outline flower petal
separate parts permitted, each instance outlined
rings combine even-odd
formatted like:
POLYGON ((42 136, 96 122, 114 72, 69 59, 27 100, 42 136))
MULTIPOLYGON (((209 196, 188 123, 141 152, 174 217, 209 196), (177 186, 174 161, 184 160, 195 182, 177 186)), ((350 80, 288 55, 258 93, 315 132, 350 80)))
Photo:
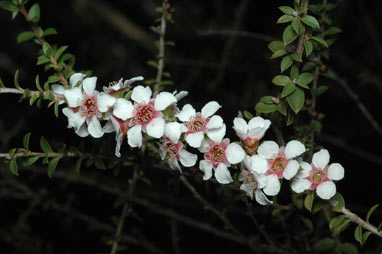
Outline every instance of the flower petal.
POLYGON ((212 164, 209 162, 205 160, 201 160, 199 164, 199 167, 204 174, 203 179, 203 180, 207 180, 211 178, 212 176, 212 164))
POLYGON ((338 163, 333 163, 329 166, 328 171, 328 178, 332 180, 339 180, 343 179, 344 175, 344 169, 342 165, 338 163))
POLYGON ((182 133, 182 124, 181 124, 177 122, 170 122, 166 124, 164 132, 164 135, 170 139, 173 143, 178 144, 179 139, 182 133))
POLYGON ((248 196, 252 199, 253 199, 253 189, 249 188, 246 184, 243 183, 240 187, 240 190, 244 191, 247 195, 248 196))
POLYGON ((68 128, 72 128, 72 126, 75 130, 76 131, 84 124, 85 120, 85 118, 81 116, 81 114, 82 113, 78 112, 75 113, 71 108, 65 107, 62 111, 64 115, 68 117, 68 128))
POLYGON ((223 119, 219 116, 217 115, 212 116, 209 120, 209 121, 206 126, 207 129, 219 128, 222 127, 223 123, 223 119))
POLYGON ((125 86, 123 87, 128 87, 133 83, 137 81, 141 81, 144 80, 144 77, 140 76, 136 76, 138 77, 134 77, 130 79, 124 81, 123 85, 125 86))
POLYGON ((91 95, 93 95, 96 85, 97 77, 88 77, 90 78, 85 78, 83 81, 83 90, 84 90, 86 94, 91 95))
POLYGON ((255 198, 258 203, 262 205, 269 205, 273 203, 273 202, 269 200, 263 192, 259 189, 258 188, 255 192, 255 198))
POLYGON ((232 164, 236 164, 240 162, 244 159, 245 155, 245 153, 243 149, 239 144, 235 143, 232 143, 228 145, 226 149, 226 157, 228 161, 232 164))
POLYGON ((95 138, 99 138, 103 136, 104 134, 103 130, 99 121, 97 117, 92 117, 92 118, 88 126, 88 131, 91 136, 95 138))
POLYGON ((75 87, 77 85, 78 81, 82 81, 86 76, 85 74, 79 73, 75 73, 70 77, 69 81, 72 87, 75 87))
POLYGON ((300 165, 299 164, 296 160, 290 160, 287 165, 285 169, 284 168, 283 177, 288 180, 289 180, 295 176, 296 175, 300 165))
POLYGON ((247 123, 243 118, 235 117, 233 122, 234 124, 233 128, 238 136, 241 138, 239 139, 245 139, 247 137, 248 127, 247 123))
POLYGON ((76 134, 81 137, 87 137, 89 134, 89 132, 88 132, 86 124, 82 124, 84 125, 80 126, 80 128, 75 131, 76 134))
POLYGON ((157 111, 161 111, 165 109, 172 104, 177 102, 176 98, 175 97, 172 93, 166 92, 162 92, 158 94, 155 99, 154 107, 157 111))
POLYGON ((187 135, 186 136, 186 141, 191 147, 195 148, 199 148, 201 146, 204 136, 203 132, 194 132, 196 133, 191 133, 187 135))
POLYGON ((254 155, 252 156, 251 157, 251 165, 252 167, 250 169, 260 174, 261 174, 265 173, 268 169, 268 164, 267 160, 262 157, 258 155, 254 155))
POLYGON ((211 101, 204 106, 201 111, 202 116, 205 118, 209 117, 216 113, 216 112, 221 106, 215 101, 211 101))
POLYGON ((312 162, 317 168, 324 169, 327 165, 329 163, 330 157, 328 150, 324 149, 322 149, 318 152, 317 152, 313 155, 312 162))
POLYGON ((197 155, 189 152, 184 149, 181 149, 179 152, 179 159, 181 163, 184 167, 191 167, 195 165, 197 160, 197 155))
POLYGON ((51 85, 52 92, 56 94, 57 95, 64 95, 64 93, 65 89, 63 85, 56 84, 52 84, 54 85, 51 85))
POLYGON ((306 162, 302 161, 301 163, 300 161, 300 166, 305 170, 309 171, 312 170, 311 164, 310 164, 306 162))
POLYGON ((270 159, 279 152, 279 147, 277 143, 273 141, 264 141, 258 148, 258 154, 264 158, 269 159, 270 159))
POLYGON ((141 125, 136 125, 129 129, 128 133, 127 131, 128 140, 128 144, 132 147, 141 147, 142 145, 142 140, 141 125))
POLYGON ((311 182, 309 180, 305 179, 294 179, 296 180, 292 181, 291 186, 292 190, 296 193, 300 193, 304 192, 304 191, 309 189, 311 185, 311 182))
POLYGON ((170 167, 171 168, 175 170, 179 170, 182 174, 182 171, 179 164, 177 159, 174 156, 172 159, 171 157, 168 161, 168 163, 170 167))
POLYGON ((215 177, 218 182, 222 184, 227 184, 233 182, 233 180, 227 167, 224 163, 219 163, 219 164, 215 171, 215 177))
POLYGON ((207 135, 210 139, 217 143, 220 143, 225 135, 226 133, 226 125, 224 124, 223 123, 222 127, 208 130, 207 135))
POLYGON ((76 88, 66 89, 64 92, 64 96, 68 103, 68 106, 73 108, 81 105, 81 102, 83 97, 81 89, 78 87, 74 87, 76 88))
POLYGON ((179 113, 175 114, 175 115, 180 121, 184 122, 188 122, 192 116, 194 116, 196 113, 195 109, 189 104, 185 104, 182 109, 179 113))
POLYGON ((116 102, 116 98, 108 94, 102 92, 98 94, 97 99, 98 108, 100 112, 105 112, 109 110, 114 104, 116 102))
POLYGON ((266 185, 267 181, 267 177, 263 174, 259 174, 255 172, 252 172, 255 177, 258 184, 258 188, 261 189, 263 189, 266 185))
POLYGON ((142 86, 138 86, 134 88, 131 97, 131 99, 138 103, 149 103, 152 93, 152 92, 149 86, 144 87, 142 86))
POLYGON ((188 92, 186 91, 180 91, 179 93, 175 93, 174 95, 177 101, 181 100, 183 98, 188 95, 188 92))
POLYGON ((263 189, 264 193, 270 196, 274 196, 278 194, 280 190, 280 183, 278 178, 277 175, 273 174, 266 176, 267 181, 266 184, 265 188, 263 189))
POLYGON ((128 119, 133 117, 134 106, 132 105, 131 101, 129 101, 123 98, 118 98, 115 103, 113 107, 113 115, 123 120, 124 121, 128 119))
POLYGON ((326 181, 320 184, 319 184, 316 190, 317 195, 321 198, 327 200, 331 198, 335 195, 336 191, 336 185, 331 181, 326 181))
POLYGON ((287 143, 285 150, 285 155, 287 159, 291 159, 296 157, 299 156, 306 151, 306 149, 305 147, 300 141, 296 140, 292 140, 287 143))
POLYGON ((116 135, 116 142, 115 153, 116 157, 121 157, 120 150, 121 145, 123 141, 124 136, 121 132, 117 137, 116 135))
POLYGON ((153 119, 147 124, 146 129, 148 135, 155 138, 160 138, 163 136, 165 127, 165 121, 162 117, 158 117, 153 119))

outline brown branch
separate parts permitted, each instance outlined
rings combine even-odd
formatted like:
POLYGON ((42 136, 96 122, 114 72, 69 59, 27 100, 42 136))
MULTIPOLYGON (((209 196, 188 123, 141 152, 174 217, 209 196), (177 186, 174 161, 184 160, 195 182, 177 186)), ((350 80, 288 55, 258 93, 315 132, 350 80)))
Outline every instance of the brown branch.
MULTIPOLYGON (((373 234, 377 236, 382 238, 382 231, 380 231, 373 225, 367 222, 361 218, 356 214, 352 212, 344 206, 343 206, 341 210, 342 213, 351 221, 359 225, 363 228, 367 230, 373 234)), ((336 207, 338 205, 338 201, 332 199, 329 202, 332 207, 336 207)))
POLYGON ((237 36, 252 38, 262 40, 266 42, 270 42, 278 39, 274 37, 258 33, 243 31, 226 29, 218 30, 209 29, 207 30, 199 30, 195 33, 199 36, 211 36, 215 35, 232 36, 234 37, 237 36))
POLYGON ((154 88, 153 96, 155 96, 159 93, 161 84, 164 66, 165 46, 165 42, 166 22, 166 17, 165 17, 167 13, 166 8, 166 2, 167 1, 163 0, 162 4, 163 12, 161 18, 161 23, 159 29, 159 46, 158 65, 157 69, 156 82, 154 88))
MULTIPOLYGON (((29 97, 36 96, 40 97, 47 98, 52 95, 53 97, 54 95, 54 101, 60 101, 64 99, 54 94, 53 92, 49 91, 36 91, 30 90, 29 93, 29 97)), ((15 94, 21 94, 23 95, 25 91, 25 89, 21 88, 13 88, 3 87, 5 88, 0 88, 0 94, 10 94, 8 93, 15 94)))
POLYGON ((65 154, 61 153, 50 153, 34 152, 26 151, 24 152, 19 152, 12 155, 11 155, 8 153, 0 153, 0 158, 4 158, 10 160, 15 158, 26 157, 37 157, 42 158, 46 157, 51 158, 56 158, 71 157, 75 157, 77 156, 73 153, 69 152, 65 154))
MULTIPOLYGON (((304 47, 305 36, 306 30, 305 25, 302 25, 303 27, 301 34, 299 37, 296 51, 297 51, 299 55, 302 55, 304 47)), ((303 17, 308 14, 307 13, 309 4, 309 0, 302 0, 301 3, 302 8, 306 9, 305 10, 302 17, 303 17)))
MULTIPOLYGON (((32 22, 24 5, 25 4, 21 4, 20 8, 20 12, 22 13, 26 20, 30 25, 33 32, 35 36, 39 41, 41 45, 42 48, 43 46, 43 45, 46 41, 41 36, 38 30, 36 25, 32 22)), ((67 80, 64 76, 61 70, 58 69, 58 66, 56 60, 55 60, 52 55, 49 59, 55 70, 58 74, 60 78, 61 83, 67 88, 69 87, 69 84, 67 80)))

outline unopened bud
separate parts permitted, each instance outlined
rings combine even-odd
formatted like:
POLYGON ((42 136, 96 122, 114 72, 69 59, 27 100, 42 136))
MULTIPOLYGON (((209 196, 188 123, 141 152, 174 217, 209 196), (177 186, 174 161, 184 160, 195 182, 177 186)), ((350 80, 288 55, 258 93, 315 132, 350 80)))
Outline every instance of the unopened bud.
POLYGON ((327 65, 321 65, 319 70, 322 72, 326 72, 328 68, 327 65))
POLYGON ((164 7, 166 11, 169 11, 171 7, 170 3, 167 2, 164 7))
POLYGON ((318 115, 317 111, 313 111, 312 114, 312 115, 315 119, 318 115))
POLYGON ((306 99, 305 102, 306 105, 311 105, 312 102, 311 99, 306 99))

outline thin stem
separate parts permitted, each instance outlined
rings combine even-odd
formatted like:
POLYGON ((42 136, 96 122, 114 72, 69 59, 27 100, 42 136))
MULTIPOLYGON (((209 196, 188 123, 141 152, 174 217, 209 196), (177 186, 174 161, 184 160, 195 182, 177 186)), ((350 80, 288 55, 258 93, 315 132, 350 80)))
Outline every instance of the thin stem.
MULTIPOLYGON (((115 236, 115 240, 114 240, 110 254, 114 254, 117 252, 119 239, 122 232, 123 227, 127 212, 129 207, 128 203, 125 203, 121 215, 117 228, 115 236)), ((136 181, 138 177, 137 171, 137 167, 134 168, 133 177, 131 181, 129 190, 128 195, 129 200, 132 196, 134 191, 136 181)))
MULTIPOLYGON (((45 42, 47 42, 42 38, 38 30, 36 25, 32 22, 24 5, 25 4, 21 4, 20 8, 20 12, 22 13, 26 20, 30 25, 33 32, 35 36, 39 41, 42 47, 45 42)), ((53 56, 50 56, 50 61, 58 75, 59 75, 61 83, 67 88, 69 87, 68 81, 67 80, 63 74, 61 70, 58 69, 58 65, 56 61, 53 56)))
MULTIPOLYGON (((303 28, 300 36, 299 37, 296 51, 297 51, 299 55, 302 55, 304 48, 304 43, 305 39, 306 31, 305 25, 303 25, 303 28)), ((301 3, 302 8, 306 9, 305 10, 302 17, 306 16, 307 14, 309 4, 309 0, 302 0, 301 3)))
POLYGON ((23 157, 33 157, 46 158, 44 157, 53 158, 74 157, 76 157, 76 155, 75 154, 70 152, 65 154, 61 153, 50 153, 34 152, 26 151, 24 152, 19 152, 12 155, 11 155, 8 153, 0 153, 0 158, 5 158, 9 160, 16 158, 23 157))
MULTIPOLYGON (((367 230, 373 234, 377 236, 382 238, 382 231, 379 231, 378 228, 359 217, 358 215, 352 212, 344 206, 343 206, 341 210, 342 213, 351 221, 359 225, 363 228, 367 230)), ((332 199, 329 202, 332 207, 336 207, 338 205, 338 201, 332 199)))
POLYGON ((153 96, 155 96, 159 93, 161 84, 164 66, 165 46, 165 40, 166 24, 166 20, 165 15, 167 14, 166 7, 166 1, 164 0, 162 3, 163 12, 161 17, 161 21, 159 29, 159 48, 158 65, 156 78, 156 82, 154 88, 153 96))
MULTIPOLYGON (((60 101, 64 99, 60 97, 59 97, 52 92, 50 91, 29 91, 29 97, 35 96, 40 97, 49 98, 49 96, 54 96, 54 101, 60 101)), ((0 94, 5 94, 9 93, 14 94, 21 94, 23 95, 25 91, 25 89, 21 88, 13 88, 3 87, 5 88, 0 88, 0 94)))

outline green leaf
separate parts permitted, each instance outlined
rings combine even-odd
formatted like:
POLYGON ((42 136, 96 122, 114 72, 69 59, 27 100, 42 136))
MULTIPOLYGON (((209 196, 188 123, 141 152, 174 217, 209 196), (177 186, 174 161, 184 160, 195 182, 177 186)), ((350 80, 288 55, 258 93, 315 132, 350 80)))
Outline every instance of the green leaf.
POLYGON ((314 192, 310 192, 305 198, 304 202, 304 206, 308 211, 312 212, 312 208, 314 200, 314 192))
POLYGON ((271 59, 277 58, 282 56, 288 53, 286 49, 282 48, 282 49, 276 51, 272 54, 271 59))
POLYGON ((313 61, 309 61, 307 62, 303 65, 302 70, 303 72, 311 70, 315 67, 316 67, 316 63, 312 62, 313 61))
POLYGON ((0 76, 0 87, 5 88, 5 86, 0 76))
POLYGON ((296 33, 296 34, 300 34, 300 33, 302 30, 302 28, 300 24, 300 18, 296 17, 291 23, 291 25, 293 29, 296 33))
POLYGON ((96 168, 101 170, 105 170, 106 168, 105 164, 104 163, 101 159, 95 159, 94 162, 96 168))
POLYGON ((280 6, 279 9, 285 14, 292 15, 294 11, 294 9, 288 6, 280 6))
POLYGON ((83 159, 84 158, 79 158, 76 162, 75 167, 75 171, 79 176, 80 172, 81 164, 83 159))
POLYGON ((57 119, 58 117, 58 113, 59 115, 58 111, 59 107, 59 102, 57 102, 59 101, 55 102, 54 107, 54 113, 56 117, 57 119))
POLYGON ((47 28, 43 33, 43 37, 50 35, 54 35, 58 34, 56 30, 57 29, 55 29, 51 27, 49 28, 47 28))
POLYGON ((371 233, 371 232, 368 231, 364 233, 362 239, 362 245, 364 245, 366 241, 371 233))
POLYGON ((307 25, 313 28, 317 29, 321 28, 320 27, 319 23, 316 18, 310 15, 305 15, 301 20, 307 25))
POLYGON ((314 204, 312 212, 314 214, 321 210, 323 207, 327 206, 327 202, 326 202, 322 200, 319 200, 314 204))
POLYGON ((38 91, 43 92, 43 90, 40 85, 39 76, 38 74, 35 79, 36 87, 38 90, 38 91))
POLYGON ((277 105, 275 104, 267 104, 263 102, 262 103, 261 101, 256 104, 255 109, 257 112, 264 113, 269 113, 273 112, 277 110, 277 105))
POLYGON ((22 165, 26 167, 27 166, 33 165, 39 158, 40 157, 34 156, 33 157, 29 157, 25 159, 22 163, 22 165))
POLYGON ((260 101, 265 103, 268 104, 274 104, 273 97, 271 96, 264 96, 260 98, 260 101))
POLYGON ((341 233, 342 231, 346 229, 349 224, 350 220, 346 218, 346 216, 345 215, 342 215, 334 217, 330 220, 329 225, 330 230, 337 234, 337 235, 341 233))
POLYGON ((11 173, 17 176, 19 175, 18 172, 18 168, 16 160, 16 158, 15 158, 11 160, 9 166, 10 164, 10 169, 11 173))
POLYGON ((292 194, 292 201, 294 204, 298 209, 302 209, 303 205, 303 202, 302 197, 293 193, 292 194))
POLYGON ((335 240, 331 238, 327 237, 320 240, 313 245, 313 249, 317 251, 323 251, 332 250, 334 248, 335 244, 335 240))
POLYGON ((317 42, 324 46, 324 47, 328 47, 327 43, 326 42, 322 37, 317 35, 318 36, 313 36, 309 38, 312 39, 317 42))
POLYGON ((282 37, 283 39, 284 46, 286 46, 293 42, 298 36, 298 35, 293 29, 291 25, 288 25, 284 30, 282 37))
POLYGON ((299 72, 297 64, 293 64, 295 65, 292 65, 290 72, 290 75, 291 79, 296 80, 294 79, 298 79, 299 75, 299 72))
POLYGON ((284 103, 279 103, 277 106, 278 111, 283 115, 286 116, 287 114, 287 108, 285 103, 283 102, 284 103))
POLYGON ((304 88, 309 88, 308 84, 312 82, 313 78, 313 75, 310 73, 304 73, 300 74, 300 75, 297 81, 297 83, 298 85, 304 88))
POLYGON ((282 98, 283 98, 290 95, 291 94, 295 91, 296 87, 294 83, 290 82, 291 83, 287 83, 284 87, 282 91, 282 98))
POLYGON ((51 47, 49 43, 45 41, 42 46, 43 51, 45 55, 49 57, 51 55, 48 53, 51 53, 51 47))
POLYGON ((20 89, 19 80, 19 76, 18 78, 19 73, 18 69, 15 73, 14 78, 14 84, 17 89, 20 89))
POLYGON ((253 114, 246 110, 244 110, 243 113, 245 118, 248 120, 252 119, 254 117, 253 114))
POLYGON ((298 62, 302 62, 302 55, 301 55, 297 52, 295 52, 290 55, 293 60, 298 62))
POLYGON ((309 41, 304 41, 304 45, 306 57, 308 57, 311 53, 313 50, 313 44, 309 41))
POLYGON ((281 69, 281 73, 288 69, 293 63, 293 62, 292 58, 288 55, 286 56, 284 56, 281 61, 280 67, 281 69))
POLYGON ((175 42, 173 41, 166 41, 165 44, 166 46, 170 46, 175 47, 175 42))
POLYGON ((346 243, 341 245, 337 248, 341 251, 342 254, 358 254, 358 250, 354 244, 348 243, 346 243))
POLYGON ((48 166, 48 175, 51 179, 55 171, 57 166, 60 159, 61 158, 54 157, 56 158, 51 159, 48 166))
POLYGON ((60 79, 60 77, 56 74, 52 74, 54 75, 49 76, 47 82, 50 83, 54 83, 59 81, 60 79))
POLYGON ((278 75, 274 77, 272 81, 273 84, 281 86, 285 86, 287 83, 291 83, 293 81, 290 78, 290 77, 283 75, 278 75))
POLYGON ((29 142, 31 133, 27 133, 24 137, 23 140, 23 144, 25 149, 28 150, 29 150, 29 142))
POLYGON ((332 210, 337 212, 341 212, 342 211, 342 207, 346 206, 345 205, 345 202, 343 197, 338 191, 333 197, 332 199, 337 201, 338 203, 338 205, 334 207, 333 208, 332 210))
POLYGON ((4 9, 5 10, 7 10, 13 12, 19 11, 19 8, 15 5, 10 2, 6 1, 0 1, 0 7, 4 9))
POLYGON ((294 123, 295 119, 295 115, 293 114, 288 114, 288 116, 286 126, 289 126, 294 123))
POLYGON ((156 61, 150 60, 146 62, 147 64, 154 67, 154 68, 158 68, 158 63, 156 61))
POLYGON ((40 8, 38 3, 34 4, 29 10, 28 15, 31 21, 35 23, 37 23, 39 21, 40 17, 40 8))
POLYGON ((377 204, 372 207, 370 209, 367 214, 366 219, 366 220, 369 224, 369 220, 372 214, 379 206, 379 204, 377 204))
POLYGON ((31 96, 29 102, 30 106, 32 106, 35 101, 40 97, 37 96, 31 96))
POLYGON ((296 88, 293 93, 288 96, 287 99, 288 103, 291 108, 295 113, 296 114, 301 110, 304 104, 305 100, 305 94, 303 90, 301 88, 297 87, 296 88))
POLYGON ((42 55, 38 57, 37 62, 36 64, 39 65, 44 64, 50 62, 50 59, 44 55, 42 55))
POLYGON ((311 233, 312 231, 313 233, 313 224, 311 220, 307 218, 303 217, 301 217, 301 220, 305 226, 308 230, 307 234, 311 233))
POLYGON ((61 46, 56 52, 55 57, 54 57, 57 61, 63 53, 68 47, 69 46, 61 46))
POLYGON ((28 40, 33 38, 34 37, 34 33, 30 31, 27 31, 20 33, 17 38, 17 43, 20 43, 28 40))
POLYGON ((328 35, 333 35, 339 33, 343 32, 342 31, 339 27, 333 26, 329 28, 325 31, 325 35, 330 36, 328 35))
POLYGON ((276 23, 280 24, 281 23, 286 23, 291 21, 295 19, 295 17, 290 15, 284 15, 282 16, 278 19, 276 23))
POLYGON ((42 150, 44 153, 48 154, 53 152, 52 148, 47 140, 42 136, 40 140, 40 146, 42 150))
POLYGON ((361 226, 357 226, 355 229, 354 234, 354 236, 357 242, 358 241, 361 245, 363 244, 362 239, 363 241, 362 234, 362 230, 361 226))
POLYGON ((284 49, 284 45, 283 41, 273 41, 271 42, 267 45, 269 49, 273 52, 275 52, 279 50, 284 49))

